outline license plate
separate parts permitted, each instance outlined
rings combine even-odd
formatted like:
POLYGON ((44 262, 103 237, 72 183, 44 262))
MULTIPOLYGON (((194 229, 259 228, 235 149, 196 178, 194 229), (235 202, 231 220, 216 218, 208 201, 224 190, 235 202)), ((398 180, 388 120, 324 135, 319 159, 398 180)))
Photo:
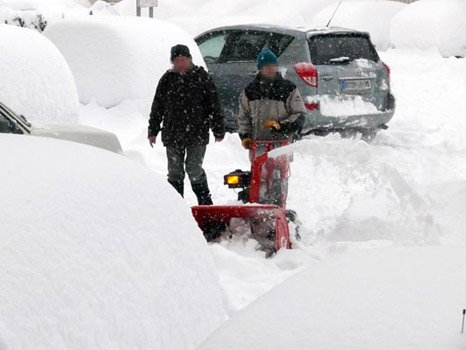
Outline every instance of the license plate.
POLYGON ((340 82, 342 90, 346 91, 349 90, 349 91, 354 90, 367 90, 371 88, 371 81, 368 79, 360 79, 356 80, 341 80, 340 82))

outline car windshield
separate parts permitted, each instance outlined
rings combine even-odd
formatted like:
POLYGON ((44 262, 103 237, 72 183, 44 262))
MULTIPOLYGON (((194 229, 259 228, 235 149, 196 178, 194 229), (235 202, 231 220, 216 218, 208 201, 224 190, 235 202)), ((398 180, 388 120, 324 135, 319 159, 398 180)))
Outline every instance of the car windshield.
POLYGON ((12 118, 15 119, 17 122, 23 125, 23 127, 29 128, 33 126, 29 123, 24 115, 19 115, 17 114, 9 108, 2 103, 0 103, 0 113, 9 115, 11 119, 12 118))
POLYGON ((334 34, 332 35, 325 35, 313 37, 310 40, 310 48, 311 60, 313 64, 317 65, 342 64, 346 64, 358 59, 365 59, 378 62, 379 58, 375 49, 371 43, 368 37, 362 35, 346 34, 334 34))

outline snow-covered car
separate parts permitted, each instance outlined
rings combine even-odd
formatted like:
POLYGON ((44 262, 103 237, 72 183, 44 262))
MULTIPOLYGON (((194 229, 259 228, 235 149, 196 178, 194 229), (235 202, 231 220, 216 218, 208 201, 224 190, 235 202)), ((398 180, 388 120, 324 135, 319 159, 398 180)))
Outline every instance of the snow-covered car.
POLYGON ((2 215, 0 222, 0 241, 2 261, 0 291, 0 349, 23 349, 46 350, 57 349, 78 350, 129 349, 134 350, 157 349, 194 349, 226 319, 222 291, 208 245, 191 214, 190 208, 161 175, 126 157, 82 144, 54 139, 11 134, 0 134, 1 184, 0 208, 2 215))
POLYGON ((345 132, 357 131, 368 137, 373 138, 378 130, 387 128, 387 123, 393 118, 395 107, 395 99, 390 90, 390 68, 381 61, 368 33, 349 29, 327 27, 312 29, 299 28, 293 29, 279 26, 257 25, 236 25, 209 30, 195 38, 219 91, 219 95, 225 115, 226 128, 234 132, 237 128, 238 100, 240 93, 257 74, 256 59, 262 48, 270 48, 279 58, 281 74, 297 85, 304 99, 308 111, 303 130, 304 134, 326 134, 330 132, 345 132))
POLYGON ((0 133, 6 133, 21 134, 54 138, 90 145, 118 153, 123 152, 120 143, 116 135, 107 131, 82 125, 64 124, 42 124, 39 126, 34 126, 22 115, 18 115, 4 104, 0 102, 0 133))

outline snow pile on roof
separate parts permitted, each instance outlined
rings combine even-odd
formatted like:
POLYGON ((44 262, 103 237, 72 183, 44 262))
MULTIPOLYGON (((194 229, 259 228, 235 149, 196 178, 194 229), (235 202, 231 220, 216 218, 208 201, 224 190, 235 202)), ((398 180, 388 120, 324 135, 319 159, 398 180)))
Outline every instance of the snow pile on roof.
POLYGON ((0 134, 0 157, 2 161, 0 209, 2 213, 0 228, 2 279, 0 286, 0 335, 9 350, 24 349, 48 350, 53 349, 192 349, 225 319, 218 279, 207 245, 187 206, 162 177, 122 156, 94 148, 73 143, 30 136, 0 134))
POLYGON ((414 350, 421 349, 428 350, 465 349, 466 339, 460 332, 462 312, 465 306, 466 281, 464 277, 464 267, 466 263, 465 246, 392 247, 375 249, 369 245, 365 248, 354 249, 349 245, 341 244, 340 249, 351 250, 344 255, 337 254, 279 285, 225 323, 197 350, 288 349, 341 349, 354 350, 367 349, 390 350, 395 349, 414 350))
POLYGON ((37 30, 40 32, 48 25, 66 18, 77 16, 84 16, 89 15, 89 10, 85 7, 90 7, 90 3, 85 0, 80 1, 64 0, 0 0, 0 23, 4 23, 37 30))
POLYGON ((390 47, 390 24, 394 15, 408 5, 394 1, 344 1, 339 7, 337 1, 327 6, 315 15, 313 19, 314 24, 318 26, 326 26, 332 17, 333 13, 337 10, 331 22, 331 26, 341 27, 354 29, 370 33, 372 41, 378 50, 385 51, 390 47))
POLYGON ((78 115, 78 97, 73 76, 64 58, 55 46, 46 38, 32 30, 0 24, 0 45, 1 49, 0 62, 0 100, 16 112, 24 115, 32 121, 61 122, 76 122, 78 115))
POLYGON ((37 30, 38 32, 42 32, 46 27, 48 22, 42 14, 36 11, 18 11, 5 7, 0 7, 0 22, 4 24, 13 25, 37 30))
POLYGON ((7 7, 18 10, 32 10, 37 9, 41 7, 76 7, 79 5, 85 5, 89 4, 88 0, 0 0, 0 7, 7 7))
POLYGON ((158 81, 165 71, 171 67, 170 58, 170 48, 180 42, 189 46, 195 64, 204 65, 199 49, 193 39, 179 27, 164 21, 129 17, 111 16, 90 16, 85 18, 77 18, 56 23, 48 27, 44 33, 59 49, 65 57, 70 66, 76 81, 81 103, 87 104, 94 99, 100 106, 111 107, 129 99, 152 99, 158 81))
POLYGON ((454 56, 466 56, 466 23, 464 20, 466 13, 466 2, 457 0, 443 1, 427 0, 412 3, 395 16, 392 21, 391 30, 392 43, 397 48, 414 48, 424 50, 435 48, 445 57, 454 56))

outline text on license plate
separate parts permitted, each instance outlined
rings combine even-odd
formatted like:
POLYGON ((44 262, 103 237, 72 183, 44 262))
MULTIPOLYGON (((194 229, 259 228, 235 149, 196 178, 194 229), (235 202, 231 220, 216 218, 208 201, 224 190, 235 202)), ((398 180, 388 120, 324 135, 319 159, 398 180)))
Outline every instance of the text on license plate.
POLYGON ((341 80, 340 82, 342 90, 363 90, 370 89, 371 87, 371 81, 368 79, 359 79, 357 80, 341 80))

